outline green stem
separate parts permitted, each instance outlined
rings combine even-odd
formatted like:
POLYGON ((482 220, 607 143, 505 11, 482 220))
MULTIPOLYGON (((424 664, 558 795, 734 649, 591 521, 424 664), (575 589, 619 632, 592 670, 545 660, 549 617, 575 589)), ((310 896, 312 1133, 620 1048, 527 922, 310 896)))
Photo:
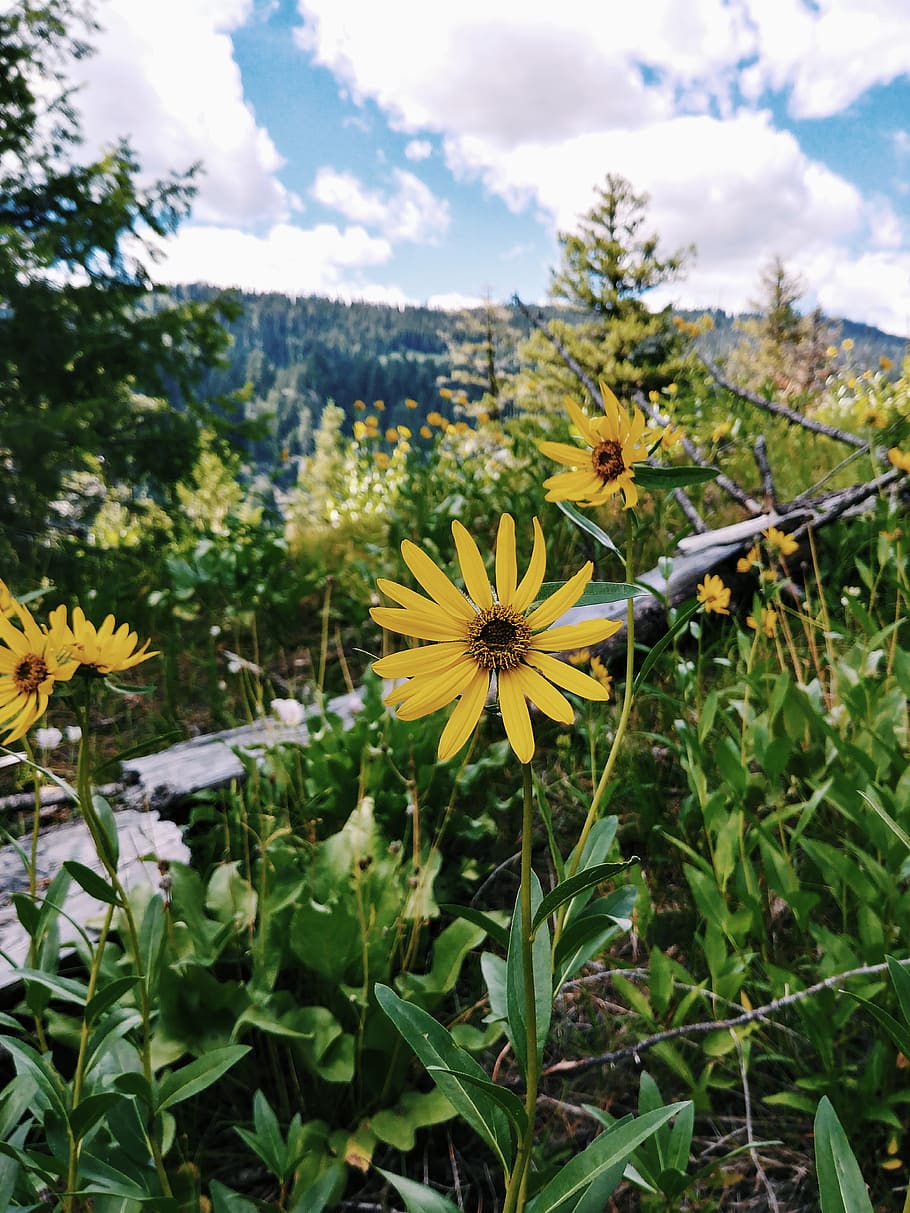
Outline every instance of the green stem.
MULTIPOLYGON (((151 1058, 151 1010, 147 976, 143 970, 138 930, 127 892, 119 877, 116 863, 111 860, 103 826, 93 804, 89 706, 92 682, 88 681, 84 702, 78 712, 81 734, 77 773, 77 786, 80 808, 96 850, 116 894, 132 951, 137 984, 142 1030, 141 1056, 144 1075, 150 1091, 153 1087, 154 1075, 151 1058)), ((145 1135, 164 1196, 169 1197, 173 1195, 164 1164, 163 1155, 152 1124, 145 1135)))
POLYGON ((523 764, 523 807, 520 894, 521 941, 525 1011, 527 1066, 525 1108, 527 1124, 508 1183, 503 1213, 521 1213, 525 1206, 528 1175, 533 1144, 540 1070, 537 1033, 537 1007, 533 963, 531 882, 532 868, 533 794, 531 764, 523 764))

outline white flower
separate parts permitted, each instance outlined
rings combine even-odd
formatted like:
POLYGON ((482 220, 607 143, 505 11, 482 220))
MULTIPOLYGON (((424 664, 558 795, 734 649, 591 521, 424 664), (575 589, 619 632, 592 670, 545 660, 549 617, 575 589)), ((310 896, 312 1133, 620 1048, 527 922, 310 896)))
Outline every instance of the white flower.
POLYGON ((47 728, 37 728, 35 735, 36 743, 41 750, 48 751, 55 749, 62 742, 63 736, 61 730, 55 727, 49 727, 47 728))
POLYGON ((81 741, 82 733, 81 727, 77 725, 67 725, 65 731, 66 741, 72 744, 76 744, 81 741))
POLYGON ((304 720, 306 713, 304 706, 296 700, 278 698, 271 700, 270 707, 272 712, 284 724, 290 726, 299 725, 304 720))

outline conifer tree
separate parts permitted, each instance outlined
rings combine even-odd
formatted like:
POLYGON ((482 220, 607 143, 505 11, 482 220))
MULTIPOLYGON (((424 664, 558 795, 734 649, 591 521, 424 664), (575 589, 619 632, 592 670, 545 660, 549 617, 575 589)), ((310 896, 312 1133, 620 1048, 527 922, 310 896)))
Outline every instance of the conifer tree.
MULTIPOLYGON (((656 235, 646 232, 648 195, 636 193, 625 177, 609 173, 593 207, 584 216, 576 233, 561 232, 562 265, 552 273, 551 294, 569 307, 574 319, 551 322, 551 328, 591 379, 605 381, 622 397, 636 389, 646 392, 660 389, 678 377, 684 364, 685 344, 667 309, 651 313, 645 299, 649 291, 680 276, 694 249, 682 249, 665 256, 656 235)), ((533 397, 558 399, 564 392, 578 392, 578 381, 546 339, 536 333, 523 352, 535 364, 533 397)))

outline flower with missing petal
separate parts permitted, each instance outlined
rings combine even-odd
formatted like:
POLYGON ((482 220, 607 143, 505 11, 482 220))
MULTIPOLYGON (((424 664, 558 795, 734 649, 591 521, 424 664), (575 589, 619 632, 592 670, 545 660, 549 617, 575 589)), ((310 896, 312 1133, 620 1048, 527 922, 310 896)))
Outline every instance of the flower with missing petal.
POLYGON ((737 572, 743 574, 749 573, 753 567, 760 564, 760 551, 758 545, 753 545, 745 556, 740 558, 737 562, 736 569, 737 572))
POLYGON ((783 532, 776 527, 772 526, 761 532, 767 544, 782 557, 791 555, 797 551, 799 546, 792 534, 783 532))
POLYGON ((572 470, 557 474, 544 481, 548 501, 573 501, 585 506, 599 506, 621 490, 624 498, 624 508, 634 507, 638 499, 638 489, 634 481, 634 464, 646 460, 648 453, 645 443, 645 417, 636 407, 630 416, 607 386, 601 383, 604 415, 590 419, 569 396, 564 399, 571 418, 587 447, 548 441, 538 443, 540 452, 572 470))
POLYGON ((86 618, 81 607, 74 607, 71 626, 66 621, 67 608, 63 604, 50 613, 50 629, 78 666, 80 675, 104 676, 128 669, 158 655, 158 651, 148 652, 149 640, 137 651, 138 636, 124 622, 118 629, 113 615, 109 613, 99 629, 86 618))
POLYGON ((21 629, 13 625, 12 617, 0 612, 0 726, 10 730, 3 739, 3 744, 8 744, 24 736, 28 730, 44 713, 57 682, 68 681, 77 670, 77 662, 65 659, 58 637, 37 624, 27 608, 14 602, 13 612, 21 624, 21 629))
POLYGON ((463 747, 480 719, 494 679, 498 701, 509 742, 521 762, 531 761, 535 746, 528 706, 529 700, 550 718, 568 725, 574 721, 573 707, 557 687, 592 700, 606 701, 609 693, 598 681, 550 654, 599 643, 617 632, 622 625, 616 621, 596 620, 557 627, 550 626, 577 602, 591 578, 594 566, 589 562, 553 594, 531 610, 543 582, 547 555, 540 521, 533 519, 534 541, 530 564, 522 580, 518 579, 514 520, 505 513, 499 523, 495 556, 495 587, 491 583, 477 544, 463 525, 453 520, 452 527, 465 593, 419 547, 405 539, 401 548, 404 561, 427 596, 382 578, 377 586, 397 606, 371 608, 373 621, 393 632, 432 643, 387 656, 373 663, 373 670, 384 679, 403 680, 383 700, 404 720, 419 719, 459 699, 442 733, 438 750, 440 759, 449 759, 463 747))
POLYGON ((760 625, 753 615, 748 616, 746 621, 749 628, 757 631, 760 627, 767 638, 772 639, 776 634, 778 617, 776 612, 772 607, 762 606, 761 611, 761 618, 760 625))
POLYGON ((731 594, 730 588, 725 586, 720 576, 713 574, 707 574, 703 582, 697 585, 697 600, 703 606, 706 613, 716 613, 729 615, 729 605, 731 594))

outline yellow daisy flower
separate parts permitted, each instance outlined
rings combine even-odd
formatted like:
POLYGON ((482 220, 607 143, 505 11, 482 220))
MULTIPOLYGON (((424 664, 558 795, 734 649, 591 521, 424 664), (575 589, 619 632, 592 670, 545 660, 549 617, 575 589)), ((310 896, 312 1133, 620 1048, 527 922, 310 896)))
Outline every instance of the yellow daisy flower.
POLYGON ((390 427, 386 430, 385 435, 386 441, 392 443, 397 441, 398 437, 398 428, 390 427))
POLYGON ((428 425, 424 424, 419 428, 419 433, 422 438, 426 440, 432 438, 432 431, 428 425))
POLYGON ((889 460, 893 466, 909 474, 910 474, 910 452, 906 452, 897 447, 889 448, 888 455, 889 460))
POLYGON ((7 615, 0 612, 0 726, 10 730, 3 739, 3 745, 22 738, 28 730, 44 713, 56 683, 70 680, 78 667, 77 663, 62 657, 59 637, 38 625, 27 608, 13 601, 12 611, 18 618, 22 629, 15 627, 7 615))
POLYGON ((569 500, 588 506, 601 505, 622 489, 625 508, 633 507, 638 501, 638 489, 634 482, 634 463, 647 458, 647 450, 644 444, 645 418, 637 408, 629 415, 606 385, 601 384, 604 413, 602 417, 588 418, 570 397, 564 399, 573 423, 590 449, 563 443, 545 441, 538 443, 541 453, 574 470, 557 474, 544 481, 548 501, 569 500))
POLYGON ((730 433, 732 429, 732 425, 729 421, 725 420, 716 425, 712 431, 711 436, 712 443, 718 443, 724 437, 730 433))
POLYGON ((435 410, 428 412, 426 419, 427 423, 431 426, 441 427, 445 424, 445 420, 441 413, 435 410))
POLYGON ((607 693, 607 697, 611 696, 612 688, 612 677, 605 664, 601 658, 595 655, 590 658, 590 666, 593 675, 601 685, 607 693))
POLYGON ((514 520, 505 513, 499 523, 495 557, 495 588, 490 584, 484 562, 474 539, 459 521, 451 523, 465 594, 418 546, 406 540, 401 545, 404 561, 428 597, 383 578, 376 584, 398 606, 372 608, 370 614, 376 623, 396 633, 433 643, 387 656, 374 663, 372 669, 383 678, 404 679, 383 701, 396 706, 399 718, 412 721, 442 708, 461 696, 440 737, 439 759, 449 759, 465 745, 481 716, 495 676, 498 701, 509 742, 521 763, 529 763, 535 746, 527 700, 553 719, 568 725, 574 721, 573 707, 557 687, 593 700, 605 701, 608 694, 598 681, 549 654, 598 643, 615 634, 622 624, 603 619, 558 627, 550 626, 579 599, 594 572, 591 561, 535 609, 530 610, 544 580, 546 556, 542 527, 535 517, 533 550, 527 573, 518 581, 514 520))
POLYGON ((406 398, 404 402, 406 408, 412 410, 416 410, 419 406, 417 400, 412 398, 406 398))
POLYGON ((74 607, 71 626, 66 623, 67 608, 62 604, 50 613, 50 630, 77 665, 80 675, 104 676, 131 668, 159 654, 157 651, 148 652, 150 640, 137 650, 138 638, 125 622, 118 629, 113 614, 108 614, 98 630, 86 617, 81 607, 74 607))
POLYGON ((883 355, 879 358, 880 368, 884 371, 888 371, 892 369, 894 365, 893 361, 887 355, 883 355))
POLYGON ((704 581, 697 586, 697 597, 699 602, 704 608, 706 613, 716 613, 729 615, 729 605, 731 594, 730 588, 725 586, 721 577, 715 574, 707 574, 704 581))
POLYGON ((753 567, 760 562, 760 552, 757 545, 753 545, 744 557, 742 557, 737 561, 736 570, 738 573, 745 574, 749 573, 753 567))
POLYGON ((766 637, 770 639, 776 635, 777 623, 777 613, 773 608, 764 606, 761 609, 761 621, 760 625, 752 615, 748 616, 746 621, 749 628, 757 631, 760 626, 766 637))
POLYGON ((773 526, 761 532, 770 548, 774 549, 782 558, 791 555, 797 551, 799 546, 792 534, 785 533, 773 526))

